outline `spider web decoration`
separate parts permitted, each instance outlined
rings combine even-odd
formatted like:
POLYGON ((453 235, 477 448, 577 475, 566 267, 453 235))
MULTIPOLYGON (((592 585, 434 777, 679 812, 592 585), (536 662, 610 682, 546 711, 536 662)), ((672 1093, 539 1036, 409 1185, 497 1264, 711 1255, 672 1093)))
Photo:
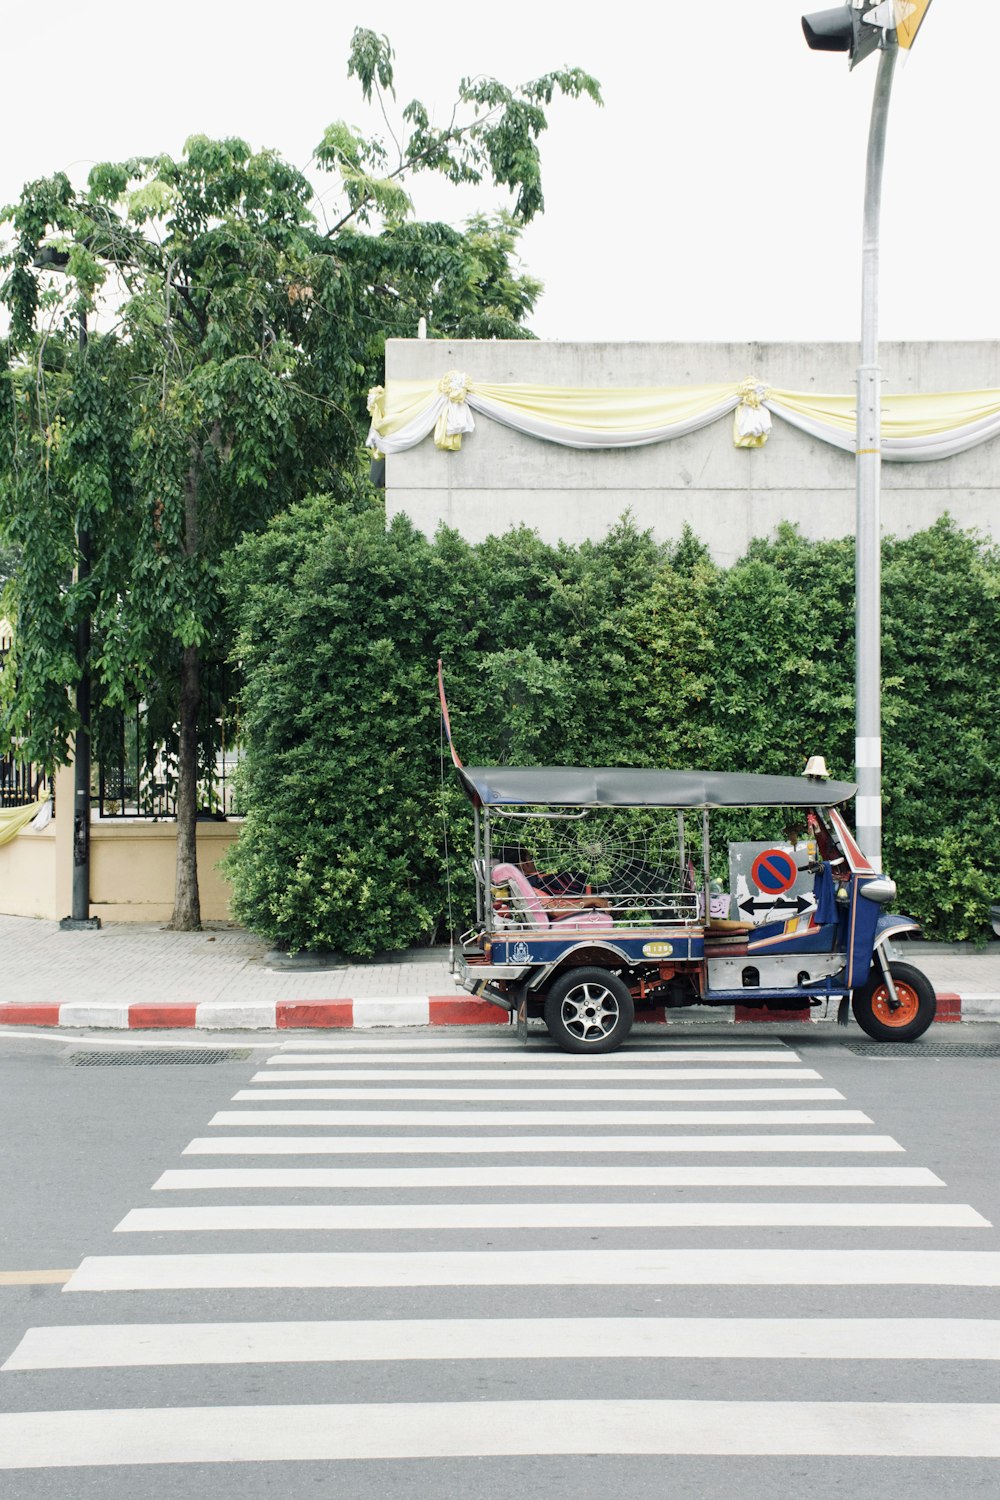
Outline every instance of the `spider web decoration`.
POLYGON ((596 892, 609 892, 621 897, 683 891, 684 883, 680 862, 676 821, 653 823, 626 814, 599 812, 563 819, 495 818, 492 823, 491 843, 494 863, 509 862, 518 864, 530 858, 539 874, 567 877, 596 892))

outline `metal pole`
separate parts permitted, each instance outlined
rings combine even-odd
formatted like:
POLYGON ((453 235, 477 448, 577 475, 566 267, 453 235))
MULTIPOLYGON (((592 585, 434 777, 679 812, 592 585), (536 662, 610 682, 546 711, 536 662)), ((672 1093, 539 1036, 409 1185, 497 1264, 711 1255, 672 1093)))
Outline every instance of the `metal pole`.
POLYGON ((881 869, 881 630, 880 483, 881 465, 880 376, 878 358, 879 229, 882 179, 889 103, 898 47, 894 40, 881 51, 874 92, 868 143, 863 225, 861 346, 857 380, 856 459, 856 777, 858 785, 856 816, 858 842, 875 869, 881 869))
MULTIPOLYGON (((72 911, 70 917, 61 920, 62 929, 101 928, 100 918, 90 916, 91 719, 91 689, 89 661, 91 637, 89 606, 81 616, 76 629, 76 655, 80 674, 76 691, 76 705, 80 723, 74 741, 74 777, 72 911)), ((77 538, 78 554, 76 574, 78 583, 84 584, 89 579, 92 563, 92 539, 88 527, 78 526, 77 538)), ((88 339, 86 315, 80 312, 78 329, 78 349, 81 359, 85 353, 88 339)))
POLYGON ((490 816, 488 808, 483 807, 484 862, 485 876, 484 900, 485 904, 484 922, 485 936, 492 939, 493 929, 492 872, 492 849, 490 816))
MULTIPOLYGON (((89 671, 90 631, 90 614, 85 614, 76 625, 76 653, 81 672, 76 691, 76 706, 80 722, 74 740, 74 808, 72 902, 72 920, 77 923, 89 921, 90 915, 90 825, 91 737, 91 697, 89 671)), ((84 585, 90 574, 92 558, 91 536, 88 530, 80 529, 78 537, 77 581, 84 585)))

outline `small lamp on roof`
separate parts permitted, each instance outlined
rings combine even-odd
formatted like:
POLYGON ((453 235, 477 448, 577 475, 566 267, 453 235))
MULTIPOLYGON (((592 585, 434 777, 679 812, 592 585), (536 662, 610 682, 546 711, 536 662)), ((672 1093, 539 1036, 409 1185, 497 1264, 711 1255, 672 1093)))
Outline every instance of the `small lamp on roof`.
POLYGON ((830 775, 824 757, 814 755, 809 758, 804 769, 804 776, 811 779, 829 779, 830 775))

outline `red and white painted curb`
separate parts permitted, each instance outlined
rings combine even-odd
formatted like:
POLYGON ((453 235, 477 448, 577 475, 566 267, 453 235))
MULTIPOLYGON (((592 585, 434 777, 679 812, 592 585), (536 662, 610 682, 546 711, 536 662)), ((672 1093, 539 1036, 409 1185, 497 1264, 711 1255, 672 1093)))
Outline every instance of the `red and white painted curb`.
MULTIPOLYGON (((361 1029, 461 1025, 509 1026, 510 1018, 502 1009, 488 1002, 462 995, 385 998, 249 1002, 241 1004, 223 1001, 196 1003, 32 1002, 0 1004, 0 1025, 25 1025, 44 1027, 121 1029, 283 1030, 288 1029, 361 1029)), ((763 1010, 729 1006, 699 1010, 696 1020, 726 1023, 810 1023, 811 1011, 763 1010)), ((937 1022, 961 1022, 963 1001, 957 993, 939 992, 937 1022)), ((669 1013, 660 1009, 639 1013, 637 1022, 665 1024, 669 1013)), ((682 1009, 669 1014, 677 1023, 695 1018, 682 1009)))
POLYGON ((174 1028, 220 1030, 295 1029, 351 1029, 447 1025, 510 1024, 506 1012, 488 1002, 453 995, 389 998, 291 1001, 130 1003, 58 1002, 0 1004, 0 1024, 118 1029, 159 1029, 174 1028))

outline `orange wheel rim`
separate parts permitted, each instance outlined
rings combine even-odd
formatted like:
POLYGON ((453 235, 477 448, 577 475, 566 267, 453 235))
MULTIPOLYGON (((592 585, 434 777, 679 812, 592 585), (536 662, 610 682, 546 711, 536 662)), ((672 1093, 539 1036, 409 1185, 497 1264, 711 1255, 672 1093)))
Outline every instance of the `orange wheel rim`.
POLYGON ((901 1004, 895 1010, 891 1006, 887 987, 883 985, 876 990, 872 1002, 873 1013, 881 1023, 887 1026, 900 1028, 906 1026, 916 1018, 919 1010, 919 998, 915 990, 909 985, 896 981, 895 985, 897 998, 901 1004))

